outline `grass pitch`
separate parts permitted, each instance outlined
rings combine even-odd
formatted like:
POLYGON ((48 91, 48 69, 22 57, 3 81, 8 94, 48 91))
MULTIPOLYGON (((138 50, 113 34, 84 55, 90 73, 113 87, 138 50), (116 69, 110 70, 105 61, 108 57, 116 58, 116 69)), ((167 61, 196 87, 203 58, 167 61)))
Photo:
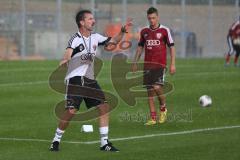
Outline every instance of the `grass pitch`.
MULTIPOLYGON (((240 159, 240 89, 240 68, 232 67, 224 68, 222 59, 179 59, 177 62, 177 73, 173 76, 167 75, 166 80, 174 84, 174 91, 167 96, 167 102, 169 117, 169 121, 163 125, 151 126, 144 126, 144 121, 148 113, 148 107, 146 99, 137 98, 137 104, 133 107, 129 106, 119 98, 119 106, 111 113, 110 128, 110 139, 114 140, 114 145, 121 150, 119 153, 111 153, 99 152, 99 143, 89 144, 83 144, 78 142, 91 142, 99 139, 97 120, 86 122, 75 122, 71 123, 62 140, 60 152, 56 153, 49 152, 48 149, 56 128, 57 120, 54 114, 54 107, 59 101, 63 100, 64 96, 50 89, 48 85, 48 78, 50 74, 58 65, 58 61, 28 61, 0 62, 0 74, 1 72, 0 84, 0 160, 43 160, 56 159, 60 160, 91 159, 125 159, 138 160, 145 159, 178 160, 210 160, 214 159, 221 160, 229 159, 236 160, 240 159), (211 107, 205 108, 200 107, 198 103, 198 98, 205 93, 213 98, 213 103, 211 107), (81 124, 94 124, 94 133, 81 133, 81 124), (239 126, 235 128, 224 128, 217 130, 210 129, 192 133, 188 132, 192 130, 221 127, 228 127, 231 126, 239 126), (121 141, 116 138, 127 138, 121 141)), ((117 95, 111 83, 110 78, 110 62, 104 62, 104 67, 97 79, 103 89, 117 95)), ((82 107, 81 112, 86 108, 82 107)))

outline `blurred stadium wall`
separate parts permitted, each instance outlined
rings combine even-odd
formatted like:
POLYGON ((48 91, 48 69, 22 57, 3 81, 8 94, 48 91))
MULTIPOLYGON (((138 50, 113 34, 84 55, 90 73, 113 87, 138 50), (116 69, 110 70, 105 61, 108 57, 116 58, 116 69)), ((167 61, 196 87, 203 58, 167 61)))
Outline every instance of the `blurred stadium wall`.
MULTIPOLYGON (((68 40, 73 33, 77 31, 75 23, 75 13, 80 9, 89 9, 93 11, 96 19, 96 31, 105 35, 112 28, 116 28, 128 17, 134 18, 134 25, 130 33, 126 39, 132 41, 133 45, 127 52, 131 58, 133 54, 138 38, 138 33, 141 28, 147 25, 146 12, 149 6, 154 6, 158 8, 160 13, 160 20, 162 24, 169 26, 174 34, 174 38, 176 42, 177 52, 177 56, 185 58, 192 57, 222 57, 227 50, 226 36, 229 28, 234 21, 238 19, 239 13, 239 0, 0 0, 0 60, 23 59, 61 59, 68 40)), ((104 50, 99 50, 99 54, 106 58, 110 57, 111 54, 103 54, 104 50)))

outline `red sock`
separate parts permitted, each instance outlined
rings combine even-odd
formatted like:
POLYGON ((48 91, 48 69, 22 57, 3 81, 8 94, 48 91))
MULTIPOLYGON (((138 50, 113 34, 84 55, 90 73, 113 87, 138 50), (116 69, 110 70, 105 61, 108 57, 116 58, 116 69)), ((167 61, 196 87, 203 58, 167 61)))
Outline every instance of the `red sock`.
POLYGON ((160 111, 163 112, 166 110, 166 104, 164 104, 160 106, 160 111))
POLYGON ((156 120, 156 112, 151 112, 150 115, 152 120, 156 120))
POLYGON ((227 54, 226 57, 226 63, 228 64, 230 61, 230 54, 227 54))

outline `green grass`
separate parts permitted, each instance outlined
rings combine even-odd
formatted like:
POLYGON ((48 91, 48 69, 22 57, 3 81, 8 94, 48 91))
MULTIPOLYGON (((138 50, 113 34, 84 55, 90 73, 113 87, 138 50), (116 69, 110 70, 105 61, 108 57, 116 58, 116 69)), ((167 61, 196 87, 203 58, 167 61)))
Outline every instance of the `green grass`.
MULTIPOLYGON (((201 132, 197 133, 146 138, 123 141, 115 141, 114 144, 122 151, 118 153, 104 153, 99 151, 99 144, 72 144, 66 143, 63 141, 79 141, 84 142, 98 140, 99 138, 97 121, 95 120, 88 122, 72 122, 65 134, 61 146, 61 151, 57 153, 48 152, 49 142, 35 142, 7 140, 1 138, 43 139, 51 141, 53 135, 57 124, 57 120, 53 112, 55 104, 64 99, 64 95, 56 92, 49 88, 48 83, 49 74, 56 68, 58 61, 14 61, 12 62, 0 62, 0 127, 0 160, 25 160, 39 159, 43 160, 56 159, 66 159, 70 160, 74 159, 134 159, 139 160, 143 159, 180 160, 210 160, 214 159, 219 160, 223 160, 227 159, 236 160, 240 159, 240 128, 227 129, 201 132), (80 132, 82 124, 94 124, 94 132, 89 134, 80 132)), ((110 130, 110 137, 115 138, 163 133, 167 133, 214 127, 229 126, 240 125, 240 68, 231 67, 223 68, 223 59, 179 59, 177 62, 177 73, 173 76, 167 75, 167 81, 173 83, 175 88, 173 92, 167 96, 167 103, 170 119, 166 124, 149 127, 144 126, 142 120, 139 121, 135 119, 130 120, 123 116, 127 113, 133 117, 139 112, 144 118, 148 113, 148 108, 146 99, 138 98, 136 106, 130 107, 119 98, 119 106, 111 113, 110 130), (213 105, 208 108, 203 108, 198 105, 198 98, 204 94, 210 95, 213 100, 213 105)), ((117 95, 110 81, 105 79, 110 79, 110 62, 104 62, 104 66, 98 78, 99 82, 102 88, 117 95)))

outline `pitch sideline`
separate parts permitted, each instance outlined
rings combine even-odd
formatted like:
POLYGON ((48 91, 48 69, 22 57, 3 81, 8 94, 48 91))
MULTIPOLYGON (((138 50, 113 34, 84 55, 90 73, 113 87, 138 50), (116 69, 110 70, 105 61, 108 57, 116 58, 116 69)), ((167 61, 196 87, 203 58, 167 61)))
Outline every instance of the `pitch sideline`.
MULTIPOLYGON (((209 131, 222 130, 238 128, 240 128, 240 125, 236 125, 234 126, 226 126, 211 128, 206 128, 190 130, 175 132, 160 133, 156 134, 151 134, 139 136, 133 136, 127 137, 115 138, 109 139, 112 141, 122 141, 129 140, 142 139, 154 137, 168 136, 177 135, 181 135, 197 133, 205 132, 209 131)), ((0 141, 17 141, 34 142, 52 142, 51 140, 41 139, 36 139, 18 138, 8 138, 0 137, 0 141)), ((99 143, 99 140, 95 140, 97 141, 89 141, 85 142, 77 141, 61 141, 62 143, 77 144, 94 144, 99 143)))

